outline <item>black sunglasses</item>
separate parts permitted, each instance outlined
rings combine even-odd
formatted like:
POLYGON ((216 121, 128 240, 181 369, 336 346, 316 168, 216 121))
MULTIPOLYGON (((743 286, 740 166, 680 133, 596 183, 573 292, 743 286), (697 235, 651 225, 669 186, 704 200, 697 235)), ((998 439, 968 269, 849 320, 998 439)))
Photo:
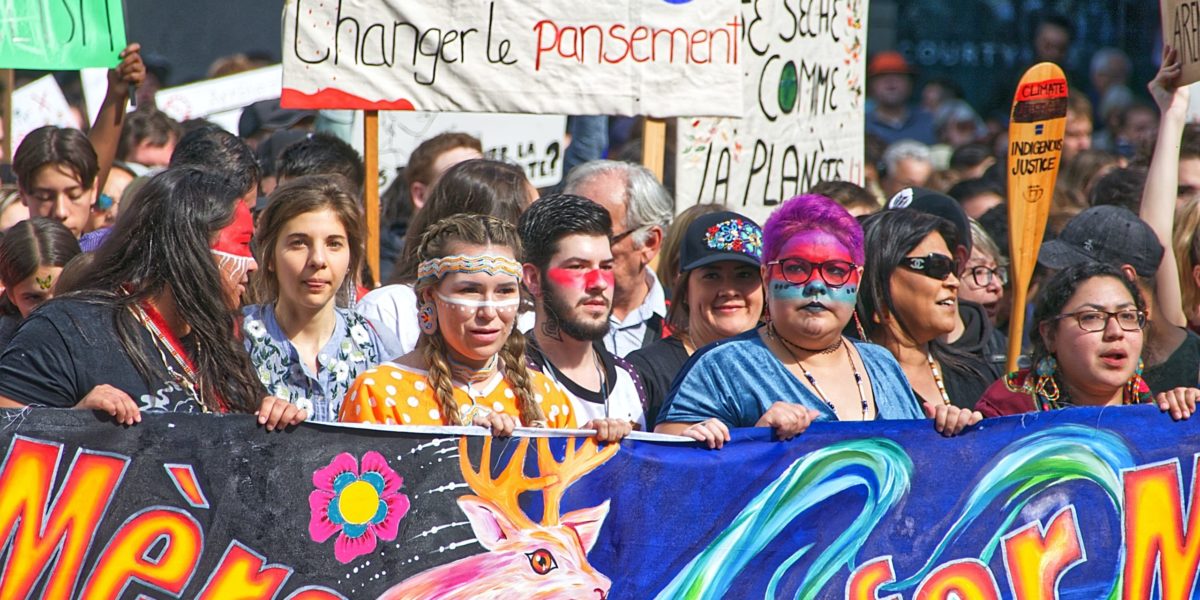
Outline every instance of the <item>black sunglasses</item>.
POLYGON ((952 274, 957 274, 959 270, 958 261, 942 254, 932 253, 922 257, 904 257, 898 265, 931 278, 944 281, 952 274))

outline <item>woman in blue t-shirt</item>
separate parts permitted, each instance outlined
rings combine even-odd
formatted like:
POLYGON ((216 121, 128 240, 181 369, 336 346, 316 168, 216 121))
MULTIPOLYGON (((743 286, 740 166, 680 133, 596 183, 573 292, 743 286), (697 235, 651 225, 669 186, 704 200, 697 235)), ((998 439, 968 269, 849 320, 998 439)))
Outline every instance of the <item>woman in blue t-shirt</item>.
MULTIPOLYGON (((658 420, 657 432, 684 435, 718 448, 729 439, 729 427, 771 427, 780 439, 791 439, 817 420, 860 421, 879 419, 918 419, 924 416, 899 365, 886 350, 873 345, 849 340, 842 335, 854 312, 863 261, 863 231, 855 219, 834 201, 819 195, 803 195, 786 202, 769 218, 764 229, 764 263, 762 269, 769 324, 701 350, 691 358, 674 387, 658 420)), ((939 432, 952 436, 981 418, 980 414, 944 404, 927 411, 939 432)))

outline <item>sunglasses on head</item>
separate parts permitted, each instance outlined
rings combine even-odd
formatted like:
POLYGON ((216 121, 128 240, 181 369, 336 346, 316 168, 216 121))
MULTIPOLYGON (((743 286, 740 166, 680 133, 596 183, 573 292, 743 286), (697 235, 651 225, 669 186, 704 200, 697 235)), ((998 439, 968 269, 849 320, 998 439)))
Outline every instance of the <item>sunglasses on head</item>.
POLYGON ((904 257, 899 264, 903 267, 931 278, 944 281, 952 274, 957 274, 959 270, 958 261, 942 254, 932 253, 925 256, 915 257, 904 257))

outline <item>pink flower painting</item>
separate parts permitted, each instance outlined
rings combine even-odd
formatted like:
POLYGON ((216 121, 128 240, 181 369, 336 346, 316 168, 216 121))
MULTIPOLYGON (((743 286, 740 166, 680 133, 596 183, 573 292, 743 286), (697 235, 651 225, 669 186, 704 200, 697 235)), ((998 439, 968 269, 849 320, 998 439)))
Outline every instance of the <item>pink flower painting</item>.
POLYGON ((337 534, 334 544, 334 557, 345 565, 360 556, 374 553, 379 538, 390 541, 397 537, 399 524, 410 508, 409 498, 400 492, 404 480, 388 465, 385 458, 377 452, 371 451, 362 456, 361 467, 354 456, 348 453, 339 454, 325 467, 313 472, 314 491, 309 496, 310 512, 309 535, 314 542, 322 543, 337 534))

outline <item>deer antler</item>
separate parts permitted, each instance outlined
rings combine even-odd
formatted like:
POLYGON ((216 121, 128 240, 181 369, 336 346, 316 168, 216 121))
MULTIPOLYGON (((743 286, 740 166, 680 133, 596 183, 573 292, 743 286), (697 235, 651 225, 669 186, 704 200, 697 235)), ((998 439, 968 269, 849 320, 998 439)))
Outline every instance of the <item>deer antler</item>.
POLYGON ((603 450, 599 450, 594 438, 586 438, 583 444, 577 448, 574 437, 566 439, 566 448, 563 462, 556 461, 550 449, 548 438, 538 438, 538 460, 539 474, 544 478, 549 480, 549 484, 543 488, 544 506, 542 525, 547 526, 559 524, 561 499, 568 487, 605 462, 615 454, 619 448, 619 444, 608 444, 603 450))
POLYGON ((466 482, 479 498, 489 501, 518 527, 522 529, 535 528, 535 523, 521 510, 518 500, 521 493, 528 491, 544 490, 551 482, 551 478, 546 476, 531 478, 524 476, 524 465, 529 443, 529 438, 521 438, 509 461, 499 475, 493 479, 491 475, 491 449, 493 437, 489 436, 484 438, 480 467, 477 472, 471 465, 468 453, 467 437, 463 436, 459 441, 459 453, 460 467, 466 482))

